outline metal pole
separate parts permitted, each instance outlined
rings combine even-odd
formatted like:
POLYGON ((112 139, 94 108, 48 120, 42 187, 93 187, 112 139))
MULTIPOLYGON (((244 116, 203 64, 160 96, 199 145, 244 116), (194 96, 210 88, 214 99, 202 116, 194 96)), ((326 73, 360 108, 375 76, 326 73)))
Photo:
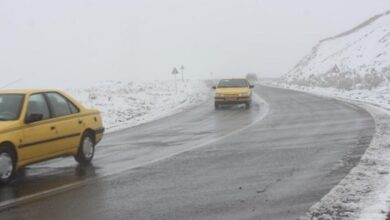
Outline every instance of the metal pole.
POLYGON ((175 81, 174 79, 175 83, 175 93, 177 93, 177 79, 176 75, 178 74, 173 75, 175 76, 175 81))
POLYGON ((182 80, 184 83, 184 66, 183 65, 180 67, 182 76, 182 80))

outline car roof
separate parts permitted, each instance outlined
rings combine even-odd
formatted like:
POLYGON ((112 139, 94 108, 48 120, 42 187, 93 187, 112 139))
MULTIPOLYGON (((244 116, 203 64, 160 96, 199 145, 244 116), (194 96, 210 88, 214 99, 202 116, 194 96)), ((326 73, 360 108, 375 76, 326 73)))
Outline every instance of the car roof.
POLYGON ((50 89, 19 89, 17 90, 0 90, 0 94, 30 94, 34 93, 51 92, 59 92, 61 91, 50 89))

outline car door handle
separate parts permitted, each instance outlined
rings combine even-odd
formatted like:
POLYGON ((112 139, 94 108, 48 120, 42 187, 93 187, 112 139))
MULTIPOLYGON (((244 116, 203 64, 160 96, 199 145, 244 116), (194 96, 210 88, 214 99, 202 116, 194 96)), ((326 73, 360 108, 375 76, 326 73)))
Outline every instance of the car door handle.
POLYGON ((78 124, 82 124, 83 122, 84 121, 80 120, 79 119, 78 124))
POLYGON ((54 126, 53 126, 49 129, 54 130, 57 128, 54 126))

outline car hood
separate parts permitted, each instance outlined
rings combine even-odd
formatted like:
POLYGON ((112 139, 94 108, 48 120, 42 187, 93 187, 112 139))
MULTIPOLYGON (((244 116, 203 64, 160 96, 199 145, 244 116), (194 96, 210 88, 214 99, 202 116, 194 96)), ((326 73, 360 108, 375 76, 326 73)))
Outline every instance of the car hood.
POLYGON ((216 93, 227 94, 235 94, 246 93, 252 91, 249 88, 245 87, 235 87, 231 88, 218 88, 216 89, 216 93))
POLYGON ((11 129, 19 127, 20 125, 19 121, 0 121, 0 132, 1 132, 11 129))

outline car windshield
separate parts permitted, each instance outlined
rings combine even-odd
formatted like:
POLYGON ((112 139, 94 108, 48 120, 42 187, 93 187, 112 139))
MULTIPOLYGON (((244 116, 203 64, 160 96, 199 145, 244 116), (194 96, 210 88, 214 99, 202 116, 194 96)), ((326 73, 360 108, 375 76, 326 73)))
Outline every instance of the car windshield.
POLYGON ((248 84, 246 80, 244 79, 223 79, 225 80, 221 80, 218 85, 218 88, 222 88, 235 87, 248 87, 248 84))
POLYGON ((17 120, 19 117, 21 110, 24 98, 24 95, 20 94, 0 94, 0 121, 6 121, 17 120))

